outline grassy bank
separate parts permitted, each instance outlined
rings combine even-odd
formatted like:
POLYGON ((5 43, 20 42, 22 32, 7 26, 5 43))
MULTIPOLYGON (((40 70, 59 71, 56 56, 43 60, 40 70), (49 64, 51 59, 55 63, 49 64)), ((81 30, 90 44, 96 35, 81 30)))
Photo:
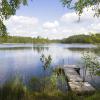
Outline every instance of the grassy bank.
MULTIPOLYGON (((46 86, 44 90, 42 91, 37 91, 39 92, 34 91, 30 91, 26 86, 21 83, 11 83, 3 85, 0 89, 0 100, 99 100, 100 98, 100 91, 96 91, 93 95, 81 96, 83 95, 79 96, 74 93, 70 92, 65 91, 67 92, 65 93, 64 93, 57 89, 53 88, 51 89, 46 86)), ((49 87, 51 87, 50 85, 49 87)))

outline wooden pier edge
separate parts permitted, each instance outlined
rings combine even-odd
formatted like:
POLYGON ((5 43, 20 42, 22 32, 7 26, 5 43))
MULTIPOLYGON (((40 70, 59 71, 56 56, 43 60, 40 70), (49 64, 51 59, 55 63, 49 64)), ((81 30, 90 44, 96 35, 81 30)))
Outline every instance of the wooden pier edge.
POLYGON ((83 80, 79 73, 80 69, 80 68, 75 65, 64 65, 63 68, 65 76, 66 77, 69 88, 69 90, 70 90, 78 94, 87 94, 94 93, 95 92, 95 88, 88 82, 87 81, 83 82, 83 80))

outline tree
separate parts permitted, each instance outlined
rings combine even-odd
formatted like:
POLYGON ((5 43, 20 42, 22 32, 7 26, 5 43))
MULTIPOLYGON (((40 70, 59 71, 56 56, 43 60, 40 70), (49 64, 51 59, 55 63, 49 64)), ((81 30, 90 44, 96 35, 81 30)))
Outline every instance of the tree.
POLYGON ((15 15, 16 11, 20 6, 21 4, 26 5, 27 5, 27 1, 29 0, 0 0, 0 36, 4 36, 8 34, 7 33, 6 27, 3 22, 4 20, 8 19, 11 15, 15 15))
POLYGON ((61 0, 61 1, 63 5, 63 6, 67 6, 67 8, 72 9, 73 9, 77 12, 79 16, 83 13, 83 9, 85 8, 92 7, 92 9, 94 12, 94 16, 95 16, 99 17, 100 15, 100 0, 61 0))
POLYGON ((46 81, 45 82, 46 76, 46 72, 49 67, 50 69, 52 59, 50 55, 46 57, 43 53, 40 58, 40 62, 41 61, 43 65, 42 65, 44 73, 44 84, 43 89, 44 91, 45 87, 46 81))
POLYGON ((3 19, 5 18, 6 19, 10 17, 11 15, 15 15, 16 11, 20 6, 21 4, 26 5, 27 5, 27 1, 29 0, 1 0, 0 5, 0 18, 3 19))
POLYGON ((98 73, 100 73, 100 62, 97 60, 99 59, 98 56, 97 56, 94 54, 93 54, 89 51, 85 52, 84 51, 82 58, 83 72, 83 80, 84 82, 87 75, 87 71, 88 71, 92 79, 93 79, 93 75, 94 76, 98 73))
POLYGON ((0 19, 0 36, 4 36, 3 37, 7 35, 7 31, 6 27, 0 19))

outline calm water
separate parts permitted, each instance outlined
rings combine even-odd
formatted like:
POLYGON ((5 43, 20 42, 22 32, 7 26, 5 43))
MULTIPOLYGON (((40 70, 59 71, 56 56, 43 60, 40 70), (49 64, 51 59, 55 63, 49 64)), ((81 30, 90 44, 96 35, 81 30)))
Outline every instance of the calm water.
MULTIPOLYGON (((91 49, 93 53, 100 57, 100 53, 98 49, 96 49, 96 46, 88 44, 54 44, 35 44, 0 44, 0 83, 4 83, 5 81, 15 77, 17 75, 22 77, 22 79, 26 81, 30 79, 32 76, 41 77, 43 73, 42 66, 42 64, 40 60, 40 56, 43 54, 47 56, 47 55, 51 55, 52 59, 52 67, 56 67, 57 65, 70 64, 80 64, 82 53, 84 51, 88 51, 86 50, 91 49)), ((100 77, 96 76, 95 79, 95 85, 100 88, 100 77)), ((89 81, 92 83, 93 83, 89 77, 88 80, 89 81)))

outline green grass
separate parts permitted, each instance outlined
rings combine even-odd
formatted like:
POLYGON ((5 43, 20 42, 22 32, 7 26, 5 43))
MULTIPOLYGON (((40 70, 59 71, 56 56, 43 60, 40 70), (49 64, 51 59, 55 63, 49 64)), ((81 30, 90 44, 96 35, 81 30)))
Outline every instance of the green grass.
MULTIPOLYGON (((0 100, 99 100, 100 98, 100 91, 95 92, 93 95, 83 95, 79 96, 72 92, 71 91, 69 92, 66 91, 66 93, 64 93, 55 87, 54 87, 55 85, 52 86, 52 83, 51 85, 49 84, 45 85, 45 88, 43 90, 39 91, 37 91, 37 92, 33 90, 33 91, 29 89, 21 82, 17 80, 16 81, 7 83, 0 87, 0 100)), ((33 79, 37 81, 35 82, 40 82, 36 80, 38 79, 33 79)))
POLYGON ((67 100, 79 100, 77 96, 76 96, 71 93, 67 93, 65 94, 60 91, 57 90, 51 91, 48 92, 47 90, 43 92, 31 92, 20 85, 14 86, 14 87, 10 85, 8 85, 4 86, 1 90, 0 88, 0 100, 66 100, 67 97, 67 100))
POLYGON ((84 100, 100 100, 100 90, 98 91, 96 91, 95 94, 92 95, 85 98, 84 100))
POLYGON ((96 72, 96 75, 100 76, 100 70, 96 72))

